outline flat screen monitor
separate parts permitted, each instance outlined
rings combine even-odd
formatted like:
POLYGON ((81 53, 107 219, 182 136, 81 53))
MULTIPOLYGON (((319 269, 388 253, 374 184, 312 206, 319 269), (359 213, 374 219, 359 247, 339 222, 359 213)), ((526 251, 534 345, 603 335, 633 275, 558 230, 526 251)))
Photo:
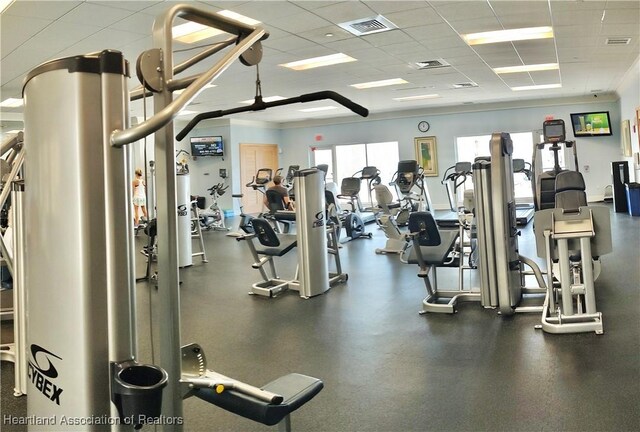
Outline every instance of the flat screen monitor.
POLYGON ((196 157, 205 156, 224 156, 224 152, 223 141, 221 136, 210 136, 206 137, 193 137, 190 139, 191 147, 191 152, 192 156, 196 157))
POLYGON ((608 110, 599 112, 577 113, 571 114, 571 119, 575 138, 576 137, 607 136, 612 135, 611 124, 608 110))

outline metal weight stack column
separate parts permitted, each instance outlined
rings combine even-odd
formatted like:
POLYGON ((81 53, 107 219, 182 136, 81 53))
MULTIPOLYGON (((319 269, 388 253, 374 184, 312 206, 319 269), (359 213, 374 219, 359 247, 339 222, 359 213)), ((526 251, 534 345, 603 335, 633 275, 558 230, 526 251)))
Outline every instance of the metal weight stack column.
POLYGON ((322 294, 330 288, 329 281, 325 211, 324 182, 322 173, 314 168, 297 171, 294 175, 294 185, 296 192, 297 245, 299 269, 300 296, 306 298, 322 294))
POLYGON ((496 272, 495 247, 493 229, 494 224, 492 212, 491 189, 491 162, 487 160, 477 160, 473 165, 473 175, 475 191, 478 245, 478 265, 480 276, 481 303, 483 307, 498 307, 496 272))
POLYGON ((128 95, 126 80, 130 68, 120 52, 106 50, 99 53, 53 60, 38 67, 28 74, 24 84, 25 169, 29 174, 25 181, 24 218, 27 227, 25 242, 25 285, 29 318, 27 334, 28 378, 28 416, 53 420, 29 425, 29 430, 98 430, 110 429, 103 422, 118 415, 112 397, 111 366, 134 360, 136 354, 133 237, 133 216, 131 198, 131 156, 128 147, 114 148, 110 145, 111 131, 127 129, 128 95), (63 418, 82 418, 82 424, 62 424, 63 418))

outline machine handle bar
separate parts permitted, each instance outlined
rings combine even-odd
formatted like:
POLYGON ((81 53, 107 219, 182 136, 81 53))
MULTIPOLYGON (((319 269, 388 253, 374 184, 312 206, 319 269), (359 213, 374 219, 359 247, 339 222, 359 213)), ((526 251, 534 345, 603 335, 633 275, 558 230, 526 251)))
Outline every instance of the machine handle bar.
POLYGON ((183 140, 192 129, 201 121, 208 119, 217 118, 232 114, 250 111, 258 111, 277 106, 281 106, 296 103, 303 103, 327 99, 331 99, 363 117, 367 117, 369 112, 366 108, 335 92, 327 90, 303 95, 282 100, 269 102, 264 102, 261 96, 256 96, 253 104, 248 106, 233 108, 226 110, 220 110, 203 113, 197 115, 175 136, 178 141, 183 140))

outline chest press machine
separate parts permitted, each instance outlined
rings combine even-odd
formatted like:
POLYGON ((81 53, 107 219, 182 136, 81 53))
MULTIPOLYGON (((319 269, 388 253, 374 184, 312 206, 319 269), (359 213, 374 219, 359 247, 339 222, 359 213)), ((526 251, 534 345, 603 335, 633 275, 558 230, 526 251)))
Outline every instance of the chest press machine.
MULTIPOLYGON (((289 414, 314 397, 324 386, 319 379, 297 374, 287 375, 259 388, 208 370, 202 348, 194 344, 181 347, 179 277, 178 273, 176 176, 173 119, 207 85, 239 58, 247 65, 255 65, 262 59, 260 41, 269 36, 265 30, 222 17, 212 10, 190 4, 175 4, 155 20, 153 35, 154 48, 141 54, 136 68, 143 86, 128 93, 129 65, 120 52, 107 50, 87 55, 53 60, 29 72, 24 85, 25 165, 30 174, 25 185, 24 222, 29 225, 25 240, 25 289, 28 295, 29 324, 26 338, 30 376, 27 393, 29 417, 97 419, 101 421, 64 426, 64 430, 132 430, 161 419, 163 431, 182 431, 182 400, 193 395, 244 417, 269 425, 279 424, 281 430, 290 430, 289 414), (157 297, 158 328, 154 331, 159 345, 158 366, 138 362, 136 325, 133 224, 131 196, 131 152, 129 144, 155 132, 157 190, 158 290, 151 293, 157 297), (231 35, 231 39, 208 48, 178 66, 173 64, 172 27, 177 17, 219 29, 231 35), (134 127, 129 126, 129 99, 154 97, 154 115, 134 127), (229 46, 231 50, 203 74, 175 79, 177 74, 229 46), (182 88, 184 92, 173 100, 173 92, 182 88)), ((325 92, 297 103, 328 96, 365 116, 368 110, 335 93, 325 92)), ((29 430, 60 430, 60 424, 29 424, 29 430)))

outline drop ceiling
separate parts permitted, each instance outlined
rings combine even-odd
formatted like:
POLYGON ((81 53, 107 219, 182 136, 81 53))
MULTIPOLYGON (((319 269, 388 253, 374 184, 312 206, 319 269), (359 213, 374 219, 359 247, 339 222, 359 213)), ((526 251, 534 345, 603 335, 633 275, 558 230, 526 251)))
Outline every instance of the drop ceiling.
MULTIPOLYGON (((260 21, 271 35, 263 42, 264 54, 260 69, 263 96, 291 97, 322 90, 334 90, 365 106, 374 114, 436 107, 569 97, 613 92, 638 56, 640 35, 640 1, 467 1, 210 1, 194 2, 216 10, 227 9, 260 21), (468 46, 460 34, 516 28, 553 26, 555 38, 468 46), (358 37, 345 30, 338 24, 379 15, 392 22, 398 29, 358 37), (280 64, 343 52, 358 61, 302 71, 287 70, 280 64), (491 68, 559 62, 559 70, 497 75, 491 68), (407 84, 361 90, 353 88, 351 84, 402 77, 407 84), (514 92, 511 87, 561 83, 562 88, 514 92), (451 66, 421 70, 415 63, 430 60, 444 61, 451 66), (607 38, 631 38, 629 44, 609 46, 605 44, 607 38), (424 94, 439 94, 438 98, 402 101, 393 100, 424 94), (454 84, 476 82, 476 87, 454 88, 454 84)), ((41 1, 17 0, 1 15, 1 99, 20 96, 24 75, 37 65, 50 59, 93 52, 107 48, 120 50, 133 65, 141 52, 152 47, 151 30, 154 18, 173 3, 162 1, 41 1)), ((215 81, 216 86, 203 91, 188 110, 200 112, 237 107, 255 95, 256 68, 236 63, 215 81)), ((354 115, 343 108, 306 112, 299 110, 330 105, 326 102, 314 102, 237 115, 237 118, 284 123, 303 120, 354 115)), ((183 61, 195 54, 194 46, 204 46, 220 39, 215 37, 191 45, 175 43, 175 62, 183 61)), ((19 117, 21 109, 2 109, 3 127, 19 117)), ((142 102, 134 102, 131 114, 142 117, 142 102)), ((130 88, 139 83, 132 77, 130 88)))

